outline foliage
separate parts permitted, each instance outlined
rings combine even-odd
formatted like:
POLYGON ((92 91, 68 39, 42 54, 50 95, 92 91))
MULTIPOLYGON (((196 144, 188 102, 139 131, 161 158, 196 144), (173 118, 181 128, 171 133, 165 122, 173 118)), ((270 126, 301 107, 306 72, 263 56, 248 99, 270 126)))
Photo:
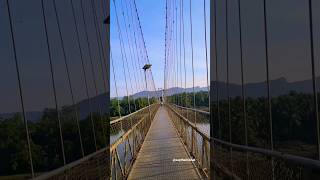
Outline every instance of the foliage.
MULTIPOLYGON (((122 98, 124 99, 119 100, 115 98, 110 100, 110 117, 118 117, 119 115, 119 108, 120 105, 120 110, 121 116, 123 116, 129 114, 142 108, 148 106, 148 99, 146 98, 140 98, 132 99, 131 97, 129 100, 127 96, 126 96, 122 98), (119 107, 118 104, 119 102, 119 107), (130 109, 128 108, 130 107, 130 109), (130 103, 130 106, 129 105, 130 103)), ((150 105, 158 100, 155 98, 150 98, 150 105)))
MULTIPOLYGON (((228 100, 222 98, 217 104, 214 100, 211 106, 212 110, 212 120, 214 129, 213 132, 213 136, 220 138, 226 141, 230 141, 230 135, 231 133, 232 142, 238 144, 245 144, 245 122, 247 125, 247 129, 248 145, 270 149, 271 145, 271 135, 273 139, 275 149, 298 155, 305 153, 303 149, 298 149, 297 144, 303 144, 313 146, 317 144, 316 140, 317 134, 315 112, 313 98, 312 94, 293 92, 288 93, 288 94, 277 96, 271 98, 271 105, 270 116, 269 113, 269 106, 268 99, 265 97, 253 98, 248 96, 245 100, 245 109, 243 109, 243 98, 239 97, 232 97, 228 100), (272 128, 271 124, 270 120, 272 120, 272 128)), ((314 152, 308 152, 307 156, 312 157, 314 152)))
MULTIPOLYGON (((48 171, 63 165, 62 151, 57 117, 57 113, 55 109, 45 109, 42 114, 41 118, 35 121, 28 121, 28 128, 30 135, 30 142, 33 163, 35 172, 41 172, 48 171)), ((30 173, 29 155, 26 135, 25 124, 20 113, 17 113, 16 115, 10 118, 0 118, 0 176, 3 175, 17 174, 30 173)), ((67 164, 82 157, 81 152, 80 143, 75 110, 72 106, 64 107, 59 112, 61 122, 65 153, 67 164)), ((103 132, 107 127, 101 123, 106 120, 106 117, 93 112, 79 121, 85 155, 88 155, 96 150, 94 144, 91 117, 95 128, 95 134, 97 142, 97 148, 99 149, 106 146, 106 138, 107 138, 103 132)))
MULTIPOLYGON (((269 118, 269 109, 267 97, 261 97, 257 98, 247 97, 245 101, 245 109, 243 109, 243 99, 240 97, 232 97, 229 99, 220 99, 219 103, 213 100, 211 106, 213 114, 211 114, 214 130, 212 135, 228 141, 232 138, 232 143, 245 144, 245 123, 247 123, 247 133, 249 145, 267 148, 270 148, 270 119, 272 119, 273 126, 272 129, 275 148, 286 142, 301 142, 312 145, 316 144, 316 121, 314 109, 313 95, 304 93, 290 92, 289 94, 273 97, 271 100, 271 117, 269 118), (246 116, 246 122, 243 120, 246 116)), ((36 121, 28 121, 28 125, 31 141, 32 156, 35 169, 38 172, 47 171, 63 165, 59 132, 57 113, 55 109, 44 109, 42 117, 36 121)), ((0 175, 26 173, 30 172, 29 158, 25 127, 21 114, 19 112, 10 118, 0 118, 0 175)), ((81 153, 79 132, 78 132, 76 115, 74 107, 69 106, 62 108, 59 112, 59 116, 61 121, 65 152, 67 163, 71 162, 82 157, 81 153)), ((105 116, 100 117, 97 113, 90 113, 79 121, 85 155, 95 152, 92 129, 94 124, 96 135, 98 149, 105 147, 106 137, 103 132, 108 133, 106 120, 105 116)), ((133 100, 128 104, 128 97, 119 100, 121 116, 129 113, 147 106, 148 104, 147 98, 140 98, 133 100)), ((183 93, 167 97, 166 101, 180 105, 189 107, 193 107, 193 93, 183 93)), ((209 101, 208 92, 202 92, 195 93, 195 103, 197 107, 208 107, 209 101)), ((111 99, 110 108, 110 113, 111 117, 115 117, 119 116, 117 99, 111 99)), ((152 98, 150 103, 154 103, 156 99, 152 98)), ((292 148, 296 143, 289 143, 292 148)))
MULTIPOLYGON (((289 153, 311 157, 316 157, 316 150, 317 138, 317 126, 315 114, 315 108, 312 94, 304 93, 300 93, 293 91, 287 94, 271 97, 271 109, 269 113, 269 105, 267 97, 246 97, 245 101, 239 96, 224 98, 220 97, 218 104, 216 99, 212 99, 211 107, 212 111, 213 135, 218 138, 238 144, 245 144, 246 129, 247 131, 248 144, 252 146, 270 149, 271 145, 271 135, 273 138, 274 148, 289 153), (270 118, 272 121, 272 136, 271 133, 271 125, 270 118), (304 146, 310 149, 303 149, 304 146), (297 144, 300 144, 300 150, 297 144), (245 130, 245 123, 247 127, 245 130)), ((183 93, 167 97, 167 101, 171 103, 177 104, 182 106, 193 107, 193 93, 183 93)), ((209 98, 207 92, 202 91, 195 93, 195 104, 196 108, 208 107, 209 98)))
POLYGON ((165 98, 169 103, 173 103, 181 106, 188 107, 193 107, 194 99, 195 99, 195 107, 209 107, 209 95, 207 91, 201 91, 195 93, 195 97, 193 93, 184 93, 176 94, 165 98))

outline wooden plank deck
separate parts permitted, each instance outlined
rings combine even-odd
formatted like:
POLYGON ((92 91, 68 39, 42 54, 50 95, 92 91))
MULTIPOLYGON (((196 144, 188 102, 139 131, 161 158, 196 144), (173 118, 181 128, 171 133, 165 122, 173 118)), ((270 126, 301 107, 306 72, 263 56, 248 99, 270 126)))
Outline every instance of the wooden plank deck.
POLYGON ((174 180, 185 179, 190 180, 201 179, 198 174, 193 164, 187 161, 173 162, 173 159, 188 159, 189 157, 177 133, 165 107, 161 106, 158 111, 146 137, 141 149, 133 166, 128 178, 130 180, 142 179, 146 180, 148 179, 152 180, 157 179, 167 179, 174 180))

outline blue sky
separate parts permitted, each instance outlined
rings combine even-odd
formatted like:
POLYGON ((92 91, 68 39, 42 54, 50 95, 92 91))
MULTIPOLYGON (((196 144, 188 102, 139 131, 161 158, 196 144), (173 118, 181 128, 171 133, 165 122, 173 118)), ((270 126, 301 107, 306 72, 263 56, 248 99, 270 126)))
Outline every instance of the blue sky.
MULTIPOLYGON (((152 68, 156 88, 163 88, 164 84, 165 31, 165 11, 166 0, 136 0, 136 2, 142 29, 149 58, 152 68)), ((192 0, 193 41, 194 45, 194 58, 195 80, 195 86, 206 86, 206 68, 204 36, 203 2, 204 1, 192 0)), ((111 16, 110 36, 112 56, 114 61, 117 86, 119 96, 126 95, 124 74, 122 66, 122 61, 121 50, 114 4, 111 0, 110 8, 111 16)), ((185 43, 186 45, 186 55, 187 87, 192 87, 192 82, 191 49, 190 37, 189 0, 184 0, 185 43)), ((129 58, 129 49, 127 45, 127 51, 128 63, 131 69, 132 68, 130 72, 141 70, 140 74, 136 75, 137 79, 138 85, 134 82, 134 76, 130 76, 132 83, 132 89, 129 83, 128 70, 126 72, 128 84, 129 94, 138 92, 136 86, 139 86, 138 90, 143 89, 144 85, 141 68, 138 70, 138 64, 132 64, 132 59, 129 58)), ((126 39, 123 17, 120 13, 127 6, 123 3, 126 2, 128 7, 129 0, 116 0, 117 10, 123 38, 126 39)), ((208 49, 210 46, 210 38, 209 34, 210 26, 209 19, 210 9, 209 0, 206 0, 207 33, 208 49)), ((111 97, 116 97, 112 68, 111 71, 111 97)), ((208 52, 208 60, 210 56, 210 52, 208 52)), ((170 0, 167 2, 171 2, 174 0, 170 0)))

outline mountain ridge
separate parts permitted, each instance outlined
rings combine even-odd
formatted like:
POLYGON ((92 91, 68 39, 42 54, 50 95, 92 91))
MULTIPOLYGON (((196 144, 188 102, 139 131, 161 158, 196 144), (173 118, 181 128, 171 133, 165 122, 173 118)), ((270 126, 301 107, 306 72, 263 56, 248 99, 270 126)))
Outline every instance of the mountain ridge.
MULTIPOLYGON (((107 110, 107 95, 104 93, 97 96, 91 97, 90 99, 91 109, 96 110, 97 110, 97 113, 100 107, 102 109, 102 113, 104 113, 103 109, 107 110)), ((76 104, 79 110, 79 114, 80 120, 86 117, 87 117, 90 112, 89 105, 89 99, 85 99, 80 101, 76 104)), ((43 110, 35 111, 37 110, 33 111, 28 111, 26 112, 26 116, 28 121, 36 122, 37 121, 41 118, 43 114, 43 110)), ((0 122, 1 120, 2 119, 6 119, 11 118, 18 113, 22 113, 20 112, 12 112, 8 113, 0 113, 0 122)), ((64 105, 67 106, 73 106, 71 105, 64 105)))
MULTIPOLYGON (((313 93, 312 79, 303 80, 292 82, 288 82, 285 78, 281 77, 270 81, 270 94, 272 97, 287 94, 291 91, 306 93, 313 93)), ((245 96, 253 98, 262 97, 267 97, 267 85, 265 81, 261 82, 249 83, 244 86, 245 92, 245 96)), ((90 98, 90 102, 93 109, 98 109, 100 105, 100 109, 107 109, 107 94, 100 94, 100 95, 90 98)), ((79 109, 79 113, 80 119, 87 116, 89 112, 89 99, 78 101, 77 105, 79 109)), ((142 91, 134 94, 130 97, 136 98, 147 97, 148 93, 152 96, 159 97, 162 93, 162 89, 157 91, 142 91)), ((229 93, 230 97, 240 96, 242 88, 240 84, 229 83, 229 93)), ((193 89, 192 87, 186 89, 178 87, 174 87, 166 90, 166 95, 169 96, 185 92, 192 93, 193 89)), ((34 121, 42 117, 43 111, 29 111, 25 113, 29 119, 27 120, 34 121)), ((226 97, 227 89, 227 83, 223 82, 214 82, 212 83, 219 87, 219 93, 226 97)), ((0 113, 0 120, 12 117, 18 112, 13 112, 11 113, 0 113)), ((207 87, 202 87, 198 86, 194 88, 194 92, 207 91, 207 87)), ((317 84, 320 84, 320 77, 317 77, 316 80, 317 84)))

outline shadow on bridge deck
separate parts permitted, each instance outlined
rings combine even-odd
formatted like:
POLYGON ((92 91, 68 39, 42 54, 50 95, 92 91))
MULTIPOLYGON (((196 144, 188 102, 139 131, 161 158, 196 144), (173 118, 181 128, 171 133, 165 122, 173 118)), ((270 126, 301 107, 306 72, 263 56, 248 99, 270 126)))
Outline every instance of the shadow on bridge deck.
POLYGON ((155 117, 135 162, 129 175, 128 179, 196 179, 201 179, 195 167, 192 162, 188 161, 173 161, 173 159, 187 159, 189 158, 188 154, 183 145, 171 120, 165 107, 160 107, 155 117))

